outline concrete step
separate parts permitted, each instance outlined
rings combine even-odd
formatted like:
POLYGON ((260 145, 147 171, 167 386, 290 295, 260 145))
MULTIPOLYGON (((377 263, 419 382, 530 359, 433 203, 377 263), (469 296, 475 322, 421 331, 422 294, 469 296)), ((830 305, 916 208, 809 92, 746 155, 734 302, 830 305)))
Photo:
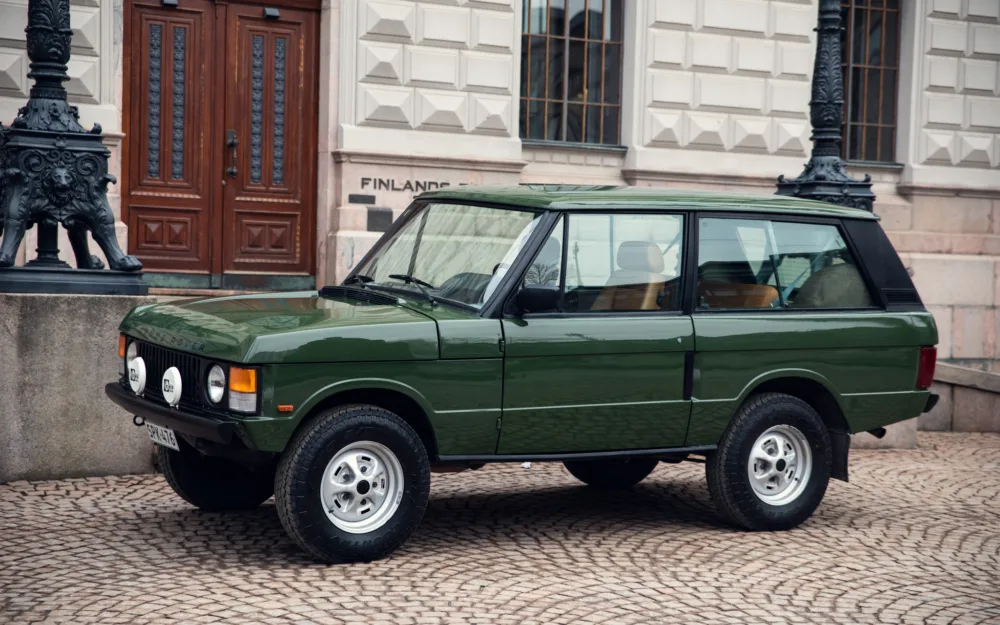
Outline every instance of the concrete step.
POLYGON ((933 389, 940 397, 938 405, 930 412, 919 417, 919 429, 933 431, 982 432, 1000 432, 1000 374, 991 371, 997 362, 979 362, 980 369, 938 361, 933 389))

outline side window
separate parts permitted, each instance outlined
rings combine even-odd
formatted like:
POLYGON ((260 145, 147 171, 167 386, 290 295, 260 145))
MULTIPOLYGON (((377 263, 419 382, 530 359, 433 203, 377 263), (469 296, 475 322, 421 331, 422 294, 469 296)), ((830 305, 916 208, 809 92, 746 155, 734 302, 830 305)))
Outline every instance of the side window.
POLYGON ((768 221, 754 220, 703 218, 699 220, 699 262, 696 306, 700 309, 738 309, 779 307, 779 289, 768 283, 773 270, 774 247, 768 235, 768 221))
POLYGON ((773 230, 778 252, 777 261, 777 271, 773 281, 781 291, 781 298, 786 307, 803 309, 816 308, 866 308, 874 305, 866 283, 838 228, 831 225, 808 224, 785 222, 773 222, 773 230))
POLYGON ((866 285, 838 229, 833 225, 796 223, 778 221, 706 218, 699 220, 699 259, 697 305, 699 309, 822 308, 865 308, 873 305, 866 285))
POLYGON ((562 307, 564 312, 579 313, 615 311, 649 311, 678 309, 680 300, 680 269, 682 260, 683 216, 668 214, 573 214, 568 216, 567 257, 562 307))

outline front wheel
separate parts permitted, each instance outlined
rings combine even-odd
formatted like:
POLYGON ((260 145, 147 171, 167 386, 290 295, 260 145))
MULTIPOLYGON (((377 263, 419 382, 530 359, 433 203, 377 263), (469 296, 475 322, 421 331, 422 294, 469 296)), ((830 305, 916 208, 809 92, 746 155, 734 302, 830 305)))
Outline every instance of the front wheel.
POLYGON ((715 506, 723 517, 734 524, 750 530, 780 530, 793 528, 811 516, 822 500, 829 480, 832 458, 830 438, 822 419, 810 405, 795 397, 778 393, 764 393, 752 397, 742 406, 724 434, 717 449, 706 461, 708 486, 715 506))
POLYGON ((376 560, 386 556, 402 545, 421 521, 429 498, 430 474, 428 457, 423 444, 416 432, 398 416, 386 410, 371 405, 351 405, 332 409, 320 415, 295 436, 279 463, 275 486, 275 501, 281 523, 289 534, 301 547, 319 560, 330 563, 376 560))
POLYGON ((567 461, 563 464, 571 474, 583 483, 596 488, 607 490, 616 490, 630 488, 644 479, 654 470, 659 462, 654 458, 648 458, 639 457, 635 458, 567 461))

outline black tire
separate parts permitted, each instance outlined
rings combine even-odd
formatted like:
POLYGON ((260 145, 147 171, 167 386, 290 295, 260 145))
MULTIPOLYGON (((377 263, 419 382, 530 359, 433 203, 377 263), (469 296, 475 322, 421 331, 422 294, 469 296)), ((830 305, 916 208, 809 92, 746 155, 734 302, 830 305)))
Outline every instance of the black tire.
POLYGON ((331 563, 373 561, 389 555, 406 541, 422 520, 429 499, 430 471, 427 452, 419 436, 406 422, 390 411, 370 405, 346 405, 329 410, 319 415, 294 436, 279 462, 275 487, 275 501, 281 523, 290 536, 306 551, 320 561, 331 563), (381 444, 394 454, 402 469, 403 488, 399 506, 384 524, 366 533, 352 533, 337 527, 329 517, 320 496, 320 485, 327 466, 343 448, 351 444, 365 441, 381 444))
POLYGON ((593 487, 606 490, 618 490, 630 488, 644 479, 654 470, 659 462, 654 458, 637 457, 635 458, 623 458, 569 461, 564 462, 566 469, 575 477, 582 482, 593 487))
POLYGON ((749 398, 740 409, 723 435, 718 447, 707 459, 706 470, 708 485, 713 501, 720 515, 728 521, 745 529, 757 531, 785 530, 796 527, 811 516, 823 499, 830 477, 832 454, 829 434, 821 418, 809 404, 795 397, 778 393, 763 393, 749 398), (805 485, 795 498, 779 505, 767 503, 757 495, 751 483, 748 467, 751 450, 758 438, 771 428, 779 425, 790 426, 803 435, 812 456, 811 470, 805 485))
POLYGON ((246 510, 256 508, 273 495, 275 466, 270 465, 252 469, 222 458, 205 456, 179 438, 180 452, 163 447, 158 448, 160 466, 166 481, 180 497, 189 503, 205 511, 246 510))

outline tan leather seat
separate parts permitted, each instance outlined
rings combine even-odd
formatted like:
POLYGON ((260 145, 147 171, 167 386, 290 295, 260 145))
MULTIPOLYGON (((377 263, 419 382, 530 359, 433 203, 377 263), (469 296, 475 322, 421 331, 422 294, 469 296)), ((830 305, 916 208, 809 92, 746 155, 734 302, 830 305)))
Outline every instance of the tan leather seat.
POLYGON ((616 310, 627 311, 659 309, 658 297, 663 292, 666 278, 662 273, 665 265, 662 252, 656 244, 645 241, 627 241, 621 244, 617 252, 616 264, 620 268, 614 271, 590 310, 616 310))
POLYGON ((703 307, 710 309, 743 309, 768 308, 772 302, 778 299, 779 294, 776 288, 768 285, 747 284, 723 282, 700 282, 698 286, 699 301, 703 307))

